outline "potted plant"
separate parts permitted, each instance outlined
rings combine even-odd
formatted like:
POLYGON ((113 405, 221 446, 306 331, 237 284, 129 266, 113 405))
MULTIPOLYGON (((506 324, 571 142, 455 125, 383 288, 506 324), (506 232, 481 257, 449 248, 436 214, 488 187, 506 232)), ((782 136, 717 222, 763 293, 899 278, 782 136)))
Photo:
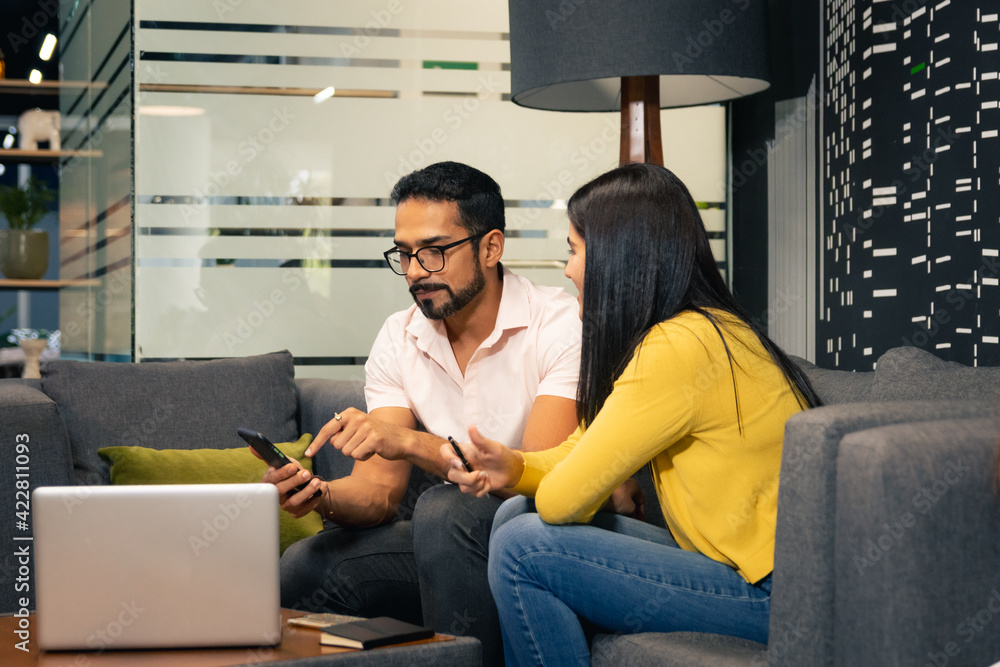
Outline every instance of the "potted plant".
POLYGON ((33 228, 49 210, 49 203, 55 199, 55 192, 39 179, 31 177, 22 187, 0 186, 0 212, 7 221, 9 229, 0 231, 0 270, 8 279, 38 279, 44 275, 48 267, 48 233, 33 228))

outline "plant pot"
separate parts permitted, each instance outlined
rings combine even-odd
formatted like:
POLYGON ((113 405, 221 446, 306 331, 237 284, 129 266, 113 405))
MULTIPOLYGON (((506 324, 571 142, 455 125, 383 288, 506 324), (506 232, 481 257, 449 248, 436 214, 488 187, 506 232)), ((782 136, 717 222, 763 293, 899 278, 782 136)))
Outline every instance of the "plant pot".
POLYGON ((9 229, 0 231, 0 270, 7 279, 38 279, 43 277, 48 267, 49 251, 49 239, 48 232, 34 229, 20 230, 13 230, 9 229))

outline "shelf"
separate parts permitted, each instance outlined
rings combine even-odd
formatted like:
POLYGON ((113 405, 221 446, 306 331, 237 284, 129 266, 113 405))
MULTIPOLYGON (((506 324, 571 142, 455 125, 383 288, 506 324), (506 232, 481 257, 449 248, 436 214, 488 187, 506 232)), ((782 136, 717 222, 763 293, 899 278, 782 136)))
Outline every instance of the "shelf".
POLYGON ((0 94, 26 94, 31 95, 58 94, 63 90, 103 89, 107 87, 107 82, 59 81, 43 80, 36 85, 25 79, 0 79, 0 94))
POLYGON ((54 162, 62 158, 78 157, 93 158, 103 157, 103 152, 99 150, 86 150, 80 151, 62 150, 58 151, 45 149, 39 150, 15 149, 0 149, 0 162, 27 163, 47 163, 54 162))
POLYGON ((35 280, 21 279, 0 279, 0 289, 35 290, 53 290, 68 287, 77 287, 100 286, 100 279, 61 279, 49 280, 39 279, 35 280))

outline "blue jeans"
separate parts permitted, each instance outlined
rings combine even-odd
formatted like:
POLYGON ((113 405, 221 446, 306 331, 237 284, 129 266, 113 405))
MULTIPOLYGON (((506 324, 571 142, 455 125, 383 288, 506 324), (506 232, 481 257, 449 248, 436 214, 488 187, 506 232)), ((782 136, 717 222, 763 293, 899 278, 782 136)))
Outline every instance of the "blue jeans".
POLYGON ((417 501, 412 520, 414 552, 419 580, 424 623, 441 633, 472 636, 482 643, 482 667, 492 667, 503 664, 501 632, 495 604, 489 593, 487 574, 489 541, 494 516, 502 501, 490 495, 480 498, 463 494, 456 485, 440 484, 425 491, 417 501))
POLYGON ((490 543, 489 583, 499 610, 507 665, 590 665, 590 652, 581 619, 606 631, 622 633, 690 631, 730 635, 767 643, 771 582, 770 576, 752 586, 731 568, 700 554, 681 550, 666 529, 625 517, 599 513, 591 525, 548 525, 538 517, 529 498, 511 498, 497 511, 490 543))

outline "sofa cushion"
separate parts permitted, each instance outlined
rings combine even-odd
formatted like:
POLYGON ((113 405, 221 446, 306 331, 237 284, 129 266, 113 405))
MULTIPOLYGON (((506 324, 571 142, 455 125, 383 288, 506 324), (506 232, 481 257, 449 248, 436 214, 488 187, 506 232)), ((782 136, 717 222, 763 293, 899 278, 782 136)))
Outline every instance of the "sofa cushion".
MULTIPOLYGON (((231 449, 157 450, 142 447, 118 446, 98 449, 98 453, 102 460, 109 464, 112 485, 172 484, 259 483, 268 466, 252 454, 248 448, 231 449)), ((279 515, 280 543, 281 552, 298 540, 315 534, 323 528, 322 518, 314 511, 298 520, 282 510, 279 515)), ((312 440, 312 434, 305 434, 296 442, 276 443, 277 447, 288 456, 300 461, 304 468, 311 470, 311 461, 303 456, 306 448, 312 440)))
POLYGON ((259 356, 223 360, 131 363, 90 363, 67 361, 54 361, 42 366, 42 388, 56 403, 68 429, 76 480, 80 484, 109 484, 108 466, 98 457, 97 448, 108 446, 140 446, 158 449, 232 448, 246 445, 235 433, 240 425, 260 431, 273 441, 291 441, 297 438, 294 370, 291 353, 283 351, 259 356))
POLYGON ((897 347, 889 350, 878 359, 871 399, 880 401, 897 400, 1000 400, 1000 367, 970 367, 954 362, 945 361, 926 351, 915 347, 897 347))
POLYGON ((671 632, 673 633, 600 634, 595 637, 591 649, 591 666, 596 667, 631 667, 635 665, 656 665, 664 667, 745 667, 768 664, 766 646, 749 640, 715 634, 688 632, 671 632))
POLYGON ((871 400, 872 390, 875 378, 875 371, 857 372, 823 369, 804 359, 791 355, 791 360, 805 373, 813 387, 825 405, 856 402, 866 402, 871 400))

